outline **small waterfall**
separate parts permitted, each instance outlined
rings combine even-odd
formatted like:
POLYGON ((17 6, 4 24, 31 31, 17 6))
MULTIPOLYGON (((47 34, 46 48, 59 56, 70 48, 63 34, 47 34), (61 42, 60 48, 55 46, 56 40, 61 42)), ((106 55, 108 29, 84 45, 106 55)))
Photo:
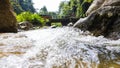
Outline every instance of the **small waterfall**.
POLYGON ((36 30, 32 31, 22 32, 15 34, 9 33, 11 34, 5 33, 7 34, 1 34, 0 37, 0 68, 120 68, 120 39, 118 40, 113 40, 107 39, 102 36, 96 37, 94 36, 90 33, 88 31, 84 32, 78 29, 70 27, 64 27, 62 28, 48 29, 44 29, 36 30))

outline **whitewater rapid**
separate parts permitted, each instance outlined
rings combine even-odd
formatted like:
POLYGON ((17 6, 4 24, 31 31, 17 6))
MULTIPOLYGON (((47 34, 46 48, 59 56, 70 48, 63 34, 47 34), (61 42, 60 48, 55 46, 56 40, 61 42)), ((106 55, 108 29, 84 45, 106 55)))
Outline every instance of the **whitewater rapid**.
POLYGON ((63 28, 47 29, 43 29, 28 31, 24 32, 20 32, 16 34, 12 33, 8 33, 0 34, 0 68, 113 68, 120 68, 120 39, 116 40, 113 40, 107 39, 102 36, 96 37, 94 36, 89 32, 88 31, 84 32, 76 28, 68 27, 61 27, 63 28))

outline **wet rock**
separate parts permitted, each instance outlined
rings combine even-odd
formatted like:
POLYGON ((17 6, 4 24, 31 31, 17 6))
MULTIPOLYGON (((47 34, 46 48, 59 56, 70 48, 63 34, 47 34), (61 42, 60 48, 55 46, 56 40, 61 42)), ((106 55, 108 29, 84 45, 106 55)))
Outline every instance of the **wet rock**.
POLYGON ((11 7, 9 0, 0 0, 0 32, 17 32, 17 24, 15 23, 17 23, 16 19, 14 15, 14 13, 11 7))
POLYGON ((73 26, 73 23, 71 22, 66 26, 73 26))
POLYGON ((86 17, 82 19, 78 19, 80 20, 78 21, 74 24, 74 27, 77 27, 83 30, 88 30, 94 34, 96 36, 103 35, 108 38, 115 39, 120 39, 120 0, 113 0, 115 1, 111 0, 105 0, 105 2, 103 2, 102 6, 97 9, 93 11, 91 11, 91 13, 86 17))
POLYGON ((23 21, 25 22, 20 22, 18 25, 18 29, 24 30, 28 30, 33 29, 33 25, 29 22, 27 21, 23 21))
POLYGON ((56 28, 58 26, 56 25, 52 25, 51 28, 56 28))

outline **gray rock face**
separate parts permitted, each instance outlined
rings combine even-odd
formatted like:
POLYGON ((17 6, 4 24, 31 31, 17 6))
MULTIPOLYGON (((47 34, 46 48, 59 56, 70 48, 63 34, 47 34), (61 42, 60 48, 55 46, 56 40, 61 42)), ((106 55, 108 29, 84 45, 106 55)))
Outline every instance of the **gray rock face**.
POLYGON ((12 10, 9 0, 0 0, 0 32, 17 32, 17 25, 16 22, 17 24, 16 18, 12 10))
POLYGON ((83 30, 88 30, 94 34, 95 36, 104 35, 106 37, 114 39, 120 39, 120 0, 105 0, 105 2, 103 2, 103 6, 101 5, 102 6, 97 9, 93 11, 91 11, 91 12, 88 16, 84 18, 79 20, 79 21, 74 24, 74 28, 75 27, 79 28, 83 30))
POLYGON ((94 0, 93 2, 87 11, 86 14, 87 15, 91 14, 94 10, 95 11, 100 8, 107 6, 119 6, 120 4, 120 0, 94 0))

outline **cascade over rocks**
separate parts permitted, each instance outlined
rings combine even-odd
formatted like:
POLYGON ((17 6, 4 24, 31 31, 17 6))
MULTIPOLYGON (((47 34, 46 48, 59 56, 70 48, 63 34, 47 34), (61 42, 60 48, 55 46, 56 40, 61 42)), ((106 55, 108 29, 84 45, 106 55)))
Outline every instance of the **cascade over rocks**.
POLYGON ((120 0, 94 0, 92 4, 89 8, 86 13, 88 16, 84 18, 79 19, 74 25, 74 27, 80 28, 80 29, 84 30, 88 30, 94 34, 96 36, 103 35, 108 38, 115 39, 120 39, 120 0))
POLYGON ((17 22, 11 7, 9 0, 0 0, 0 32, 17 32, 17 23, 16 25, 17 22))

